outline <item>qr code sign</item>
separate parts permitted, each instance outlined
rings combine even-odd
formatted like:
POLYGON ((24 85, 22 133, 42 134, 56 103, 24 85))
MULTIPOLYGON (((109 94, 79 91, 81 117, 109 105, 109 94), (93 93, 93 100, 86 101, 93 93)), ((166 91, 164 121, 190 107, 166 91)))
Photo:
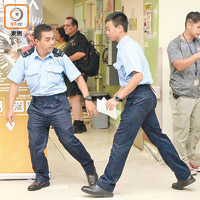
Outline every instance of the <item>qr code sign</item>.
POLYGON ((4 102, 0 101, 0 112, 3 112, 3 103, 4 102))
POLYGON ((15 101, 14 106, 14 112, 24 112, 24 102, 22 101, 15 101))

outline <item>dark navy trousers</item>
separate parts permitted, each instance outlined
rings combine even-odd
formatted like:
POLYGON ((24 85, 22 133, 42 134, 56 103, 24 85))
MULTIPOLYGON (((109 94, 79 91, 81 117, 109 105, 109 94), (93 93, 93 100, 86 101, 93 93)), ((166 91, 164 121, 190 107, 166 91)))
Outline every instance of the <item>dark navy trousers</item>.
POLYGON ((150 140, 158 149, 162 157, 165 162, 171 169, 175 174, 178 180, 184 180, 189 176, 190 172, 187 166, 179 157, 177 152, 166 134, 163 134, 156 116, 155 110, 157 102, 155 94, 151 91, 150 85, 141 85, 136 88, 133 92, 128 95, 124 110, 122 113, 121 118, 120 124, 115 134, 110 156, 109 161, 107 165, 103 175, 98 179, 97 183, 100 187, 108 191, 113 191, 117 182, 121 175, 129 152, 131 147, 138 132, 140 127, 142 128, 150 140))
POLYGON ((32 163, 33 169, 36 174, 36 181, 43 182, 49 182, 49 169, 47 159, 44 153, 44 149, 45 149, 48 141, 50 124, 52 125, 57 135, 59 140, 64 147, 82 166, 87 174, 91 174, 94 170, 94 163, 89 154, 84 147, 80 141, 74 136, 72 124, 69 104, 66 95, 64 93, 50 96, 33 97, 30 105, 28 110, 29 118, 28 122, 29 140, 29 145, 32 163))

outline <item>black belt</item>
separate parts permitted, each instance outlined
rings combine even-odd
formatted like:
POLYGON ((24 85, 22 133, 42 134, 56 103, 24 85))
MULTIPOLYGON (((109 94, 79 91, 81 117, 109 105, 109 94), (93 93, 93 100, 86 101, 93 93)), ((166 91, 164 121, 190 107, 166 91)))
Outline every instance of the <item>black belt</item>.
POLYGON ((58 94, 47 96, 32 96, 32 100, 34 101, 39 100, 37 101, 42 101, 48 99, 48 100, 56 98, 60 96, 64 96, 62 95, 66 96, 66 94, 64 93, 60 93, 58 94))

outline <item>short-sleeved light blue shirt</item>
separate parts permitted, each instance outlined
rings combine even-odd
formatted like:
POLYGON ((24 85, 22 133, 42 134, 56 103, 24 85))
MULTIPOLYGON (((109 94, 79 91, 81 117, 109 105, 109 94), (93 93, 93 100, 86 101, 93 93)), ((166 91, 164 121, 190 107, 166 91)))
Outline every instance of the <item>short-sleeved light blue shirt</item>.
POLYGON ((29 87, 30 94, 34 96, 48 96, 57 94, 65 92, 67 88, 64 82, 63 76, 64 72, 71 82, 72 81, 82 74, 79 71, 71 61, 66 55, 57 57, 54 57, 54 54, 52 52, 47 55, 44 60, 41 59, 37 52, 35 47, 34 52, 30 55, 24 58, 25 57, 20 56, 16 63, 10 72, 7 77, 12 81, 18 84, 20 84, 25 78, 26 82, 29 87))
POLYGON ((117 46, 118 51, 117 54, 117 61, 113 65, 117 70, 118 71, 119 81, 121 86, 124 87, 126 86, 132 77, 133 76, 132 72, 141 72, 143 75, 143 80, 138 84, 141 85, 146 84, 150 84, 153 82, 148 62, 144 54, 142 49, 136 41, 135 41, 127 35, 126 36, 122 38, 119 42, 117 46))

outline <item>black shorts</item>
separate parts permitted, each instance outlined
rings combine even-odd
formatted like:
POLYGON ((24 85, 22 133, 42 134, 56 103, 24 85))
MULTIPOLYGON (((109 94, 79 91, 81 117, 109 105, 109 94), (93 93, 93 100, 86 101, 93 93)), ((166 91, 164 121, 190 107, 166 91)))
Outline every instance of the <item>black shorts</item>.
MULTIPOLYGON (((78 87, 77 83, 75 82, 77 81, 70 82, 70 81, 65 75, 64 81, 65 79, 65 83, 67 87, 67 89, 66 93, 67 97, 79 95, 83 95, 82 94, 79 88, 78 87)), ((87 82, 87 77, 86 75, 82 75, 85 81, 87 82)))

